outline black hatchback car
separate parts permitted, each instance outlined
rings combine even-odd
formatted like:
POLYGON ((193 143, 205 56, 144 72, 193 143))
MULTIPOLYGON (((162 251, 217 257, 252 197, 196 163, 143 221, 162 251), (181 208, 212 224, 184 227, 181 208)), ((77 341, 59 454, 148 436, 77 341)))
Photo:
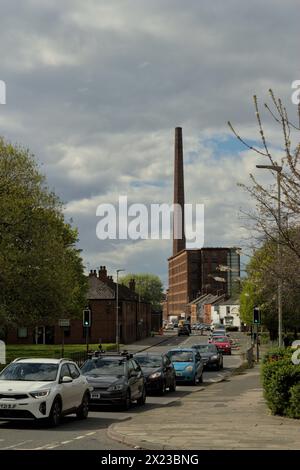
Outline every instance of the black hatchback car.
POLYGON ((141 367, 146 381, 146 387, 147 393, 156 392, 162 395, 165 393, 166 389, 169 389, 169 391, 176 391, 176 373, 173 365, 168 356, 164 354, 142 353, 137 353, 134 357, 141 367))
POLYGON ((200 354, 204 362, 204 367, 207 369, 211 368, 215 368, 219 370, 223 368, 223 357, 221 353, 218 349, 214 344, 193 344, 192 348, 197 350, 200 354))
POLYGON ((90 405, 115 404, 121 405, 124 409, 128 409, 134 400, 140 405, 144 405, 146 400, 146 390, 145 379, 141 367, 130 354, 103 354, 97 353, 88 359, 83 365, 81 369, 83 374, 87 379, 89 383, 93 388, 90 395, 90 405))

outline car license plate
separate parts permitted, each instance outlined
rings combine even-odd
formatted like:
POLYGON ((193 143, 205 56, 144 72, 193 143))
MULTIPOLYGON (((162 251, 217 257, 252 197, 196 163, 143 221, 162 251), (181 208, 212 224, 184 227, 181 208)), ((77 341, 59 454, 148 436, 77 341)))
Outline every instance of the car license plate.
POLYGON ((92 399, 100 399, 100 393, 92 393, 91 396, 92 399))
POLYGON ((3 409, 11 409, 16 408, 16 404, 0 404, 0 408, 3 409))
POLYGON ((176 372, 176 376, 182 376, 182 372, 176 372))

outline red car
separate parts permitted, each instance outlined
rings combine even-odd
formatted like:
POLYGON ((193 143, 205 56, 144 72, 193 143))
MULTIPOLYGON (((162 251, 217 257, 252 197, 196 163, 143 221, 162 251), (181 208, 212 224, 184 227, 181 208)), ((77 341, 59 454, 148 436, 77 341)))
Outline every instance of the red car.
POLYGON ((229 338, 225 336, 216 336, 218 337, 213 337, 210 341, 210 343, 215 344, 219 352, 223 353, 221 354, 226 354, 231 355, 231 344, 229 338))

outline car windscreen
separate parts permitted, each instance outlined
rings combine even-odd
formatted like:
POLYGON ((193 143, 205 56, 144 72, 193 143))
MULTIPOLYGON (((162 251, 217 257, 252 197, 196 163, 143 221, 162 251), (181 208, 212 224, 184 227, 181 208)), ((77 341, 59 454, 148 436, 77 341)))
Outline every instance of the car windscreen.
POLYGON ((142 367, 156 368, 161 367, 162 362, 162 358, 159 356, 141 355, 137 355, 139 356, 135 356, 135 359, 140 365, 142 367))
POLYGON ((0 375, 0 380, 23 381, 47 381, 55 381, 57 376, 58 368, 58 364, 32 363, 26 363, 13 363, 9 365, 6 369, 4 369, 0 375))
POLYGON ((192 352, 186 351, 170 351, 168 354, 169 357, 172 362, 194 362, 194 356, 192 352))
POLYGON ((200 353, 216 352, 216 347, 214 345, 208 344, 205 344, 201 345, 197 345, 191 346, 195 349, 197 349, 200 353))
POLYGON ((228 338, 224 337, 215 337, 213 341, 215 342, 222 343, 227 343, 229 341, 228 338))
POLYGON ((104 358, 100 357, 102 358, 98 358, 87 360, 82 367, 82 373, 87 376, 93 376, 95 377, 104 375, 115 376, 124 376, 125 372, 125 363, 123 359, 108 358, 104 358))

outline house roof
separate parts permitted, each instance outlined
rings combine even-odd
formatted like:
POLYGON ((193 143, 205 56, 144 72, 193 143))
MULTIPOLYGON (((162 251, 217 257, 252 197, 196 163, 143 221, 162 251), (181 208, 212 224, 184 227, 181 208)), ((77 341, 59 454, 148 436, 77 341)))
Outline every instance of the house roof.
POLYGON ((115 299, 115 291, 105 283, 95 276, 89 276, 88 279, 88 289, 87 298, 91 300, 115 299))
POLYGON ((224 300, 224 295, 220 296, 212 294, 203 294, 189 303, 188 305, 199 304, 211 304, 217 302, 218 300, 220 301, 224 300))
POLYGON ((240 302, 238 298, 230 298, 226 300, 223 300, 225 299, 217 301, 214 305, 218 305, 222 306, 223 305, 240 305, 240 302))
MULTIPOLYGON (((101 280, 95 275, 89 275, 88 278, 88 289, 87 298, 91 300, 97 300, 116 299, 116 288, 117 284, 110 280, 107 283, 101 280)), ((122 284, 119 284, 118 291, 119 300, 139 301, 139 297, 137 293, 136 293, 126 286, 122 284)), ((141 297, 141 302, 144 302, 142 298, 141 297)))

